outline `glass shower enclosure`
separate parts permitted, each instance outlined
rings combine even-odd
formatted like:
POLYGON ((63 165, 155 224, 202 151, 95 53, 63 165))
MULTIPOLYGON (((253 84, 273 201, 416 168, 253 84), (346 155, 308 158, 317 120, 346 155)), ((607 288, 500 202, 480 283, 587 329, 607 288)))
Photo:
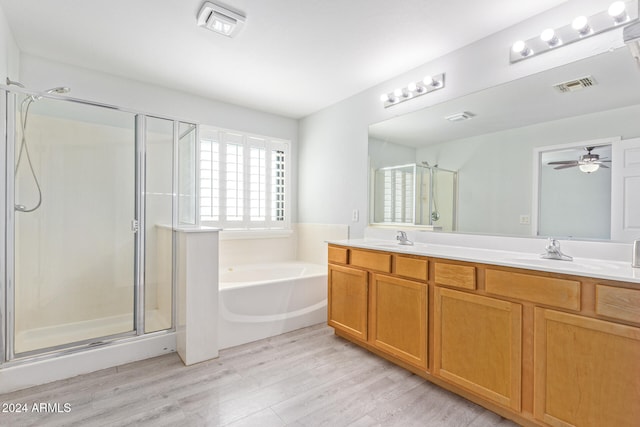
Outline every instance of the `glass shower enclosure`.
POLYGON ((155 332, 171 331, 175 325, 174 244, 172 234, 159 232, 162 228, 174 228, 182 222, 195 223, 196 209, 187 205, 197 198, 190 174, 195 172, 194 150, 197 128, 195 124, 71 98, 6 88, 2 91, 6 133, 4 171, 4 254, 2 292, 2 362, 76 348, 81 349, 155 332))

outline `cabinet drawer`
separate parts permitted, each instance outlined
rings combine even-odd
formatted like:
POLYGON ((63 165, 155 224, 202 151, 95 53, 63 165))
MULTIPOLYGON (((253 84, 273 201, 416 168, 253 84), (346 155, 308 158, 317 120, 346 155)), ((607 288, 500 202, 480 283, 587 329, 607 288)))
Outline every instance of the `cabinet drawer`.
POLYGON ((551 306, 559 308, 569 309, 579 311, 581 306, 580 299, 581 291, 580 289, 581 285, 579 281, 547 277, 496 270, 487 269, 485 288, 488 293, 496 295, 518 299, 551 306))
POLYGON ((596 314, 621 320, 640 323, 640 290, 629 289, 600 285, 596 285, 596 314))
POLYGON ((391 272, 391 254, 385 253, 351 249, 350 264, 355 266, 387 273, 391 272))
POLYGON ((475 267, 462 265, 450 264, 437 262, 435 265, 435 282, 439 284, 457 287, 460 288, 473 290, 476 289, 475 267))
POLYGON ((328 249, 328 260, 330 263, 334 263, 347 264, 348 258, 348 249, 339 247, 329 246, 328 249))
POLYGON ((395 273, 398 275, 415 279, 425 281, 427 280, 428 267, 428 263, 426 259, 413 258, 402 256, 396 256, 395 261, 395 273))

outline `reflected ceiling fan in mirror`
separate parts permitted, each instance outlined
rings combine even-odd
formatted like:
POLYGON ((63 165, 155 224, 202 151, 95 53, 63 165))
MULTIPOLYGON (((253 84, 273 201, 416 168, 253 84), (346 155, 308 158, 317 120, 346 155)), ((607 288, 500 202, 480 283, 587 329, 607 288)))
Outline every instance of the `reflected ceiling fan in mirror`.
POLYGON ((581 155, 579 159, 577 160, 556 161, 547 163, 549 165, 555 165, 554 169, 558 170, 570 168, 577 166, 583 172, 588 174, 597 171, 600 167, 605 168, 610 168, 603 163, 610 163, 612 160, 603 160, 607 157, 600 158, 599 154, 593 154, 592 151, 598 147, 590 146, 592 147, 584 147, 588 154, 581 155))

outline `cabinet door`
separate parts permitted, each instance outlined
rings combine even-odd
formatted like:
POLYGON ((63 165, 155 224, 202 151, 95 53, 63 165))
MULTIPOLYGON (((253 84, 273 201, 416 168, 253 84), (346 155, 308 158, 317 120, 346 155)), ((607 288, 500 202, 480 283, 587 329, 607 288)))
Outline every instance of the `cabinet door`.
POLYGON ((518 304, 443 288, 436 287, 434 294, 434 373, 439 376, 453 383, 463 387, 481 396, 518 411, 521 403, 521 376, 522 306, 518 304))
POLYGON ((368 275, 366 271, 329 264, 328 273, 328 324, 333 327, 362 340, 367 340, 368 287, 368 275))
POLYGON ((374 275, 371 287, 372 296, 371 300, 370 337, 371 344, 403 361, 425 370, 427 369, 427 288, 426 284, 383 275, 374 275))
POLYGON ((638 426, 640 422, 640 329, 632 327, 555 311, 538 307, 535 314, 534 397, 534 417, 552 426, 583 426, 587 427, 614 426, 638 426))

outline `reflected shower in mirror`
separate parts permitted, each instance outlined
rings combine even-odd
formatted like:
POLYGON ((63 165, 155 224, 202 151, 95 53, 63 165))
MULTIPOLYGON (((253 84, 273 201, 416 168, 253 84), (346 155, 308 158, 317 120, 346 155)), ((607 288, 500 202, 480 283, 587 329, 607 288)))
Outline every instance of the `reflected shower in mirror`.
POLYGON ((421 164, 411 164, 382 167, 375 170, 372 174, 372 188, 374 202, 372 212, 372 223, 395 224, 428 225, 436 229, 446 231, 454 231, 456 226, 455 221, 456 217, 455 212, 457 189, 456 172, 440 169, 437 165, 431 166, 426 161, 421 164))
MULTIPOLYGON (((495 235, 544 236, 602 239, 624 235, 613 231, 614 218, 621 215, 623 202, 600 201, 602 211, 609 209, 612 219, 596 219, 601 230, 612 227, 610 234, 603 231, 593 235, 567 228, 563 224, 573 224, 577 214, 560 208, 554 216, 543 215, 541 201, 566 198, 567 192, 581 191, 564 189, 556 185, 539 185, 543 172, 538 170, 539 160, 536 156, 542 147, 574 145, 583 152, 575 156, 576 162, 584 153, 584 141, 609 138, 617 140, 612 149, 640 136, 640 73, 627 48, 623 47, 417 111, 374 124, 369 127, 369 159, 371 172, 386 166, 416 164, 426 161, 443 169, 457 171, 458 191, 454 231, 495 235), (464 116, 466 120, 447 120, 464 116)), ((614 176, 619 165, 614 161, 608 164, 614 176)), ((371 191, 371 207, 375 206, 377 193, 371 191)))

